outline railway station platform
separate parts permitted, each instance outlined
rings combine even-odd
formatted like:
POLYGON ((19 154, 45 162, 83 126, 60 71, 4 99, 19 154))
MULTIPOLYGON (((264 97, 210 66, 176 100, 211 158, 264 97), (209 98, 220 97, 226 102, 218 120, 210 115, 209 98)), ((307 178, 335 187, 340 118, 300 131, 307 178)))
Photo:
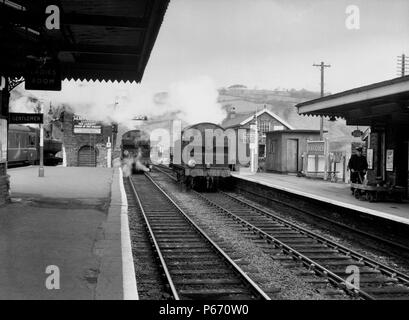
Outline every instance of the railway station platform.
POLYGON ((137 297, 136 283, 129 281, 128 288, 124 287, 125 280, 132 273, 133 265, 129 268, 132 259, 130 247, 130 241, 126 241, 127 220, 123 216, 127 209, 126 201, 121 183, 121 170, 114 168, 45 167, 45 177, 38 178, 38 167, 31 166, 7 170, 10 176, 12 203, 0 208, 0 299, 54 299, 58 300, 75 299, 120 299, 137 297))
POLYGON ((409 201, 404 201, 403 203, 389 202, 376 202, 372 203, 367 201, 357 200, 351 193, 349 184, 343 183, 332 183, 332 182, 289 175, 270 173, 258 173, 254 174, 244 170, 237 172, 231 172, 235 178, 246 180, 266 186, 273 189, 277 189, 286 192, 341 207, 357 211, 366 214, 371 215, 403 224, 409 225, 409 201))

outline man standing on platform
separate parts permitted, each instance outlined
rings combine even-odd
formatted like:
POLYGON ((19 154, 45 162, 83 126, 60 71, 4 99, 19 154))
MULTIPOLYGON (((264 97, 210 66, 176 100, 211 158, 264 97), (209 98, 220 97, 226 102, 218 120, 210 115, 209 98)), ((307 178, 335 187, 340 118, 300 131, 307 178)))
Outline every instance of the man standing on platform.
POLYGON ((362 152, 363 148, 361 147, 357 147, 356 149, 356 153, 352 155, 348 163, 348 168, 351 172, 350 177, 351 182, 353 183, 357 183, 362 184, 364 180, 364 177, 367 171, 368 167, 367 159, 363 156, 362 152))

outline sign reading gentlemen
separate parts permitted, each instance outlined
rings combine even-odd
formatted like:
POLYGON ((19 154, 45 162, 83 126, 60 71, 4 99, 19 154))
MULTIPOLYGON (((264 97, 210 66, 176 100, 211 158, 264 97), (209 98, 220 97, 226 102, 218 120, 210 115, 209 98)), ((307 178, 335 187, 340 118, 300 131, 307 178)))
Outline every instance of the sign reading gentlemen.
POLYGON ((29 114, 31 113, 9 113, 9 122, 12 124, 42 124, 43 122, 43 114, 35 113, 29 114))

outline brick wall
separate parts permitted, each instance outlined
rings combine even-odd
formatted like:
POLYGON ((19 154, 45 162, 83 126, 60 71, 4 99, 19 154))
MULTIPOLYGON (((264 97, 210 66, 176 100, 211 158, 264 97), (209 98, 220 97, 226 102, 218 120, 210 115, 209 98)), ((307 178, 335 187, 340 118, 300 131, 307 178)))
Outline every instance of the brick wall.
MULTIPOLYGON (((66 113, 64 118, 63 129, 63 145, 65 148, 66 154, 67 166, 78 166, 78 153, 81 148, 85 146, 91 146, 95 148, 97 152, 96 163, 97 161, 97 167, 107 167, 107 151, 106 144, 110 136, 112 144, 112 137, 113 133, 111 124, 102 126, 102 134, 75 134, 73 131, 73 114, 68 114, 66 113)), ((113 139, 116 139, 115 135, 113 139)))

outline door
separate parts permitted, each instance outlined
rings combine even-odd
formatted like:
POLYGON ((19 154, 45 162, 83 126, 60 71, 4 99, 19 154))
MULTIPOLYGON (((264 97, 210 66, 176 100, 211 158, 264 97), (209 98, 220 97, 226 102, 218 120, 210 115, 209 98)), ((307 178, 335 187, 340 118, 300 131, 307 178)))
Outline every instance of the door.
POLYGON ((83 167, 96 167, 96 151, 94 147, 90 146, 84 146, 79 150, 78 155, 78 166, 83 167))
POLYGON ((406 188, 408 183, 408 152, 409 154, 408 147, 409 149, 408 143, 405 138, 401 138, 404 134, 405 129, 400 132, 395 140, 396 146, 394 152, 394 170, 396 173, 396 185, 406 188))
POLYGON ((297 173, 298 171, 298 139, 288 139, 287 142, 287 172, 292 173, 297 173))
POLYGON ((409 145, 408 141, 403 141, 402 143, 397 145, 396 150, 394 162, 395 162, 396 180, 396 186, 405 187, 407 196, 409 196, 409 145))
POLYGON ((282 171, 282 167, 280 161, 279 157, 278 159, 277 144, 277 140, 271 140, 270 145, 270 147, 268 159, 268 163, 269 167, 267 168, 268 170, 279 171, 281 172, 282 171))

